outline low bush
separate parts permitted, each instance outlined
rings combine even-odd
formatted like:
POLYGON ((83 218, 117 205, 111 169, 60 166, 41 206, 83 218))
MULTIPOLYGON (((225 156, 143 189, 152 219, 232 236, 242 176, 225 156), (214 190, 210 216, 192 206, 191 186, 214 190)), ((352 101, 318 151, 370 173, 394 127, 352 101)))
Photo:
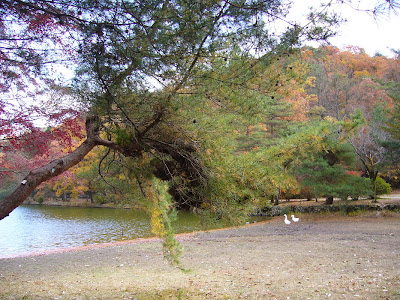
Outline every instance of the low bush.
POLYGON ((391 185, 388 183, 382 178, 378 176, 376 179, 375 185, 376 191, 376 195, 381 195, 390 194, 392 190, 391 185))

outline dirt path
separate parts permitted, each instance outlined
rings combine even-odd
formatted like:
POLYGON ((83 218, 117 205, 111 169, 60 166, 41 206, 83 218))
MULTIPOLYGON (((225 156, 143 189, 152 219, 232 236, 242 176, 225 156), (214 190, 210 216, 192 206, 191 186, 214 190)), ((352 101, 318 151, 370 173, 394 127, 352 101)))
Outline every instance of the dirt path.
POLYGON ((336 215, 325 216, 303 215, 300 222, 286 226, 281 217, 266 223, 247 226, 240 228, 192 234, 186 237, 183 243, 185 251, 181 262, 192 271, 185 273, 167 264, 162 258, 160 242, 129 243, 85 250, 11 259, 0 260, 0 299, 241 299, 400 299, 400 214, 382 212, 378 215, 374 214, 352 217, 336 215))

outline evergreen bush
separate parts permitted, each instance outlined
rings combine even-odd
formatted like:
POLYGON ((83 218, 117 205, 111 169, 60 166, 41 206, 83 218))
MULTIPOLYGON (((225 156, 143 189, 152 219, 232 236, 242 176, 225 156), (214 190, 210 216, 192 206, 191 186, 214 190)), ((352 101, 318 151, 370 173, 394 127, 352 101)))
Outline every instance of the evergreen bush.
POLYGON ((391 185, 388 183, 382 178, 378 176, 376 179, 375 185, 376 191, 376 195, 379 195, 390 194, 392 190, 391 185))

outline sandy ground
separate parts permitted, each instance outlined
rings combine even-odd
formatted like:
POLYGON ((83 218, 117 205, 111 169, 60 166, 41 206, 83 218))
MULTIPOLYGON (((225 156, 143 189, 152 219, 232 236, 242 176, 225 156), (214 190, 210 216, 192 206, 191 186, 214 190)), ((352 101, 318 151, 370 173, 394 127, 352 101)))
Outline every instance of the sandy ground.
POLYGON ((268 222, 253 224, 239 228, 203 232, 180 236, 185 249, 181 263, 191 271, 184 272, 170 265, 163 259, 160 242, 153 239, 76 249, 43 255, 0 260, 0 299, 400 299, 400 213, 374 212, 355 216, 343 216, 339 214, 319 215, 300 215, 300 222, 284 225, 282 216, 268 222))

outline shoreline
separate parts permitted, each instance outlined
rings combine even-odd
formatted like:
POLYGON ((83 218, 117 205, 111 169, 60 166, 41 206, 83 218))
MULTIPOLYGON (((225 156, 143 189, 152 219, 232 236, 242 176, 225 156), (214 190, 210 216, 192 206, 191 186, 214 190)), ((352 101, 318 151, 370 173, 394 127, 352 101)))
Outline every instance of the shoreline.
MULTIPOLYGON (((325 199, 319 199, 319 203, 314 200, 307 201, 306 199, 280 199, 279 205, 271 205, 271 207, 284 207, 288 206, 293 207, 299 206, 303 207, 310 206, 324 206, 329 207, 341 205, 384 205, 396 203, 400 203, 400 190, 394 190, 391 194, 381 195, 377 203, 373 203, 372 199, 354 200, 341 201, 336 199, 332 205, 324 205, 325 199)), ((133 209, 138 208, 128 204, 120 205, 113 203, 108 203, 102 204, 92 203, 85 198, 79 198, 75 200, 70 201, 54 200, 54 198, 49 198, 41 203, 38 202, 31 198, 26 199, 22 205, 40 205, 47 206, 70 207, 95 208, 127 209, 133 209)))
MULTIPOLYGON (((43 256, 54 254, 73 252, 78 252, 96 249, 118 246, 126 245, 147 243, 156 242, 162 242, 162 239, 157 237, 151 237, 147 238, 140 238, 128 240, 119 241, 86 245, 80 246, 57 248, 45 250, 30 252, 26 252, 8 257, 0 258, 0 260, 8 260, 13 259, 30 257, 43 256)), ((191 233, 183 233, 175 235, 179 242, 188 240, 195 234, 191 233)))
POLYGON ((178 268, 169 264, 163 257, 162 246, 158 239, 142 239, 82 248, 76 248, 72 251, 31 257, 0 260, 0 298, 5 300, 18 299, 61 299, 65 300, 88 299, 263 299, 381 299, 397 299, 400 295, 400 248, 400 214, 389 212, 375 213, 370 212, 355 216, 300 214, 300 222, 286 226, 280 216, 271 220, 234 228, 190 233, 178 235, 185 250, 181 258, 182 266, 189 270, 184 272, 178 268))
MULTIPOLYGON (((159 238, 154 236, 150 237, 137 238, 126 240, 85 245, 68 247, 53 248, 33 251, 27 251, 14 254, 5 255, 4 257, 0 257, 0 261, 25 257, 30 257, 69 252, 76 252, 94 249, 133 244, 156 242, 160 243, 163 241, 159 238)), ((176 234, 176 238, 180 242, 186 241, 194 238, 197 234, 221 230, 226 230, 261 224, 268 222, 272 222, 279 219, 279 215, 272 215, 270 220, 260 221, 254 224, 248 224, 235 227, 225 227, 217 229, 203 230, 176 234)), ((400 194, 396 193, 389 195, 382 199, 380 203, 374 205, 379 209, 377 210, 370 210, 371 213, 376 212, 376 213, 380 212, 384 213, 391 210, 381 210, 386 206, 394 205, 394 208, 399 212, 400 204, 400 194)), ((296 213, 296 206, 294 206, 296 215, 299 213, 307 215, 315 221, 321 219, 317 216, 321 213, 325 214, 326 213, 321 211, 309 212, 303 209, 310 207, 303 205, 299 205, 296 213)), ((29 203, 25 204, 23 205, 63 206, 61 207, 77 207, 90 208, 87 206, 77 206, 61 205, 44 203, 46 204, 29 203)), ((281 210, 288 206, 291 207, 291 203, 284 203, 282 202, 280 206, 273 206, 273 208, 278 208, 281 210)), ((320 205, 317 207, 327 208, 332 207, 337 210, 338 204, 331 206, 326 206, 320 205)), ((105 208, 120 209, 122 208, 101 206, 100 207, 89 207, 91 208, 105 208)), ((349 205, 355 207, 358 205, 353 205, 350 201, 349 205)), ((339 210, 340 214, 344 211, 339 210)), ((310 205, 311 208, 316 206, 310 205)))
MULTIPOLYGON (((151 243, 162 243, 162 239, 155 236, 153 237, 148 237, 125 240, 119 241, 109 242, 68 247, 56 248, 22 253, 1 258, 0 260, 8 260, 41 256, 45 256, 55 254, 75 252, 81 252, 91 250, 128 245, 151 243)), ((267 220, 236 226, 231 226, 206 230, 201 230, 175 234, 175 236, 179 243, 196 240, 196 236, 205 234, 250 228, 254 226, 260 226, 268 224, 266 223, 276 224, 282 221, 283 216, 274 216, 267 220)), ((324 216, 312 213, 301 214, 301 216, 306 218, 306 222, 322 223, 325 222, 340 222, 335 218, 339 218, 341 222, 353 222, 353 218, 357 218, 357 216, 353 217, 349 216, 343 216, 339 214, 333 213, 324 216)), ((366 212, 367 214, 371 212, 366 212)))
POLYGON ((28 199, 24 201, 22 205, 43 206, 69 207, 91 208, 99 208, 120 209, 132 209, 136 208, 128 205, 118 205, 111 203, 100 204, 92 203, 89 202, 85 199, 81 199, 81 198, 77 201, 62 201, 50 200, 44 201, 40 203, 30 198, 28 198, 28 199))
MULTIPOLYGON (((148 237, 144 238, 138 238, 134 239, 111 242, 92 244, 70 247, 66 247, 50 249, 36 251, 30 252, 26 252, 14 255, 7 257, 0 258, 0 260, 10 260, 19 258, 23 258, 40 256, 44 256, 54 254, 74 252, 80 252, 90 250, 106 248, 111 247, 116 247, 126 245, 149 243, 161 243, 162 239, 158 237, 148 237)), ((190 232, 182 233, 175 234, 176 240, 180 243, 193 240, 197 234, 201 234, 218 231, 231 230, 238 229, 244 227, 248 227, 260 225, 262 224, 277 221, 272 219, 270 220, 262 221, 254 223, 247 224, 235 227, 229 227, 219 228, 207 230, 202 230, 190 232)))

